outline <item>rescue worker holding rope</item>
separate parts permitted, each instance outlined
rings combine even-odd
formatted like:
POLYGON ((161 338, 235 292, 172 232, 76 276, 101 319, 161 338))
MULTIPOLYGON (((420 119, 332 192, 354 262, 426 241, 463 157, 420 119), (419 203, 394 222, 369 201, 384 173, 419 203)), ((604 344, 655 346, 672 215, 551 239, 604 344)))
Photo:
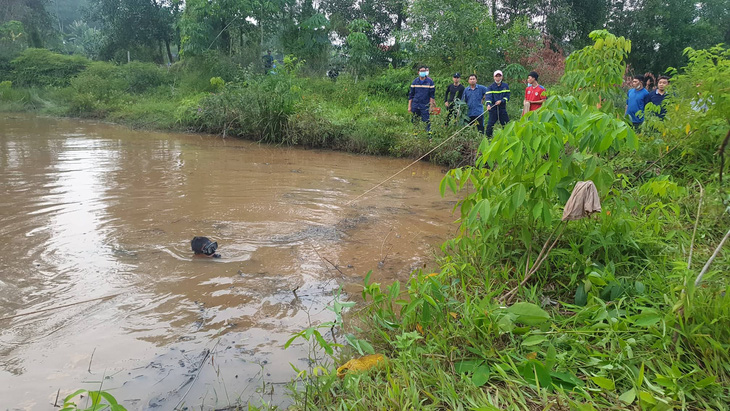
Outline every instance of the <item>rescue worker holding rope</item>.
POLYGON ((498 122, 503 126, 510 120, 506 108, 506 103, 508 102, 510 95, 509 84, 502 82, 503 74, 501 70, 496 70, 493 76, 495 82, 487 87, 486 99, 487 109, 489 115, 486 133, 488 138, 492 139, 494 125, 498 122))
POLYGON ((430 133, 430 109, 435 106, 435 85, 433 80, 429 76, 428 66, 422 65, 418 71, 419 76, 411 83, 408 99, 408 111, 412 113, 414 125, 417 121, 419 116, 421 121, 426 123, 426 131, 430 133))

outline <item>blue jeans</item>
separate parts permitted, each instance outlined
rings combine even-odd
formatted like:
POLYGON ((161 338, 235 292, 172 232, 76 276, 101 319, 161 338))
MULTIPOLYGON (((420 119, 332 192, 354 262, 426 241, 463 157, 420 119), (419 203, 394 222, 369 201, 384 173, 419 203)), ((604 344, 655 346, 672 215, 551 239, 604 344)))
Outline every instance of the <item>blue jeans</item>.
POLYGON ((418 121, 417 119, 419 116, 421 121, 426 123, 426 131, 430 131, 430 115, 428 107, 420 108, 412 108, 412 121, 414 124, 418 121))

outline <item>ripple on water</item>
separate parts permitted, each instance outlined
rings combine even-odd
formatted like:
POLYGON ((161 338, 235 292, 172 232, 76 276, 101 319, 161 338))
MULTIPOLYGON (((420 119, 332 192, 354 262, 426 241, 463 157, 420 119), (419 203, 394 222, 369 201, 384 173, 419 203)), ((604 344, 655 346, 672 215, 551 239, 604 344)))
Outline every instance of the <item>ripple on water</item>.
POLYGON ((261 400, 257 389, 275 387, 272 404, 286 406, 282 385, 293 376, 289 363, 305 369, 309 348, 297 341, 288 351, 281 348, 292 334, 309 325, 333 319, 328 309, 340 287, 357 291, 366 272, 373 270, 372 280, 384 283, 408 277, 410 269, 430 260, 434 249, 452 230, 451 201, 438 197, 439 168, 420 163, 351 206, 345 203, 404 167, 408 161, 261 145, 210 136, 145 133, 104 124, 24 116, 0 117, 0 236, 12 240, 0 242, 0 318, 25 313, 0 326, 0 398, 20 397, 34 399, 17 406, 29 409, 45 409, 60 387, 62 394, 77 388, 94 388, 83 381, 102 380, 130 409, 171 408, 181 399, 191 375, 201 372, 185 401, 192 406, 216 404, 210 393, 233 389, 244 399, 261 400), (202 234, 218 242, 222 259, 192 258, 189 239, 202 234), (84 301, 107 295, 117 295, 107 300, 84 301))

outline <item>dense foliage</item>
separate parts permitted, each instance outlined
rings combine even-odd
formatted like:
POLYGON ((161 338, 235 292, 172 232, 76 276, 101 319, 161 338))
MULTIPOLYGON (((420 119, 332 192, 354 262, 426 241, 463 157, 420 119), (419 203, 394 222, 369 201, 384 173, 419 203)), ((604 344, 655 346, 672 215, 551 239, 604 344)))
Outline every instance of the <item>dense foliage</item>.
POLYGON ((605 29, 634 40, 634 51, 627 60, 632 71, 661 73, 668 67, 679 67, 687 62, 682 52, 686 46, 700 49, 730 41, 730 13, 727 0, 635 0, 629 1, 503 0, 497 1, 461 0, 454 1, 432 0, 327 0, 315 2, 311 0, 97 0, 6 0, 6 7, 0 8, 0 43, 15 42, 14 53, 18 47, 48 48, 56 52, 82 54, 90 58, 123 62, 129 59, 165 63, 216 51, 232 58, 239 64, 261 66, 261 56, 270 48, 278 58, 291 54, 304 61, 304 72, 322 75, 332 67, 357 66, 355 75, 424 62, 451 71, 473 71, 486 75, 496 68, 522 59, 530 46, 542 49, 546 40, 550 51, 564 50, 568 53, 586 46, 591 30, 605 29), (12 35, 1 27, 15 21, 12 35), (368 41, 358 40, 354 50, 351 44, 361 33, 368 41), (368 22, 364 28, 358 21, 368 22))
POLYGON ((637 135, 621 117, 623 107, 607 104, 612 83, 621 79, 632 46, 630 41, 601 30, 590 34, 595 43, 570 56, 560 89, 545 105, 480 143, 476 165, 451 170, 442 182, 441 190, 465 191, 457 206, 462 232, 444 244, 437 272, 415 271, 405 286, 398 282, 385 287, 365 279, 360 306, 342 323, 345 334, 340 355, 333 349, 339 345, 319 335, 317 323, 290 340, 308 339, 325 354, 310 369, 298 370, 304 388, 294 392, 300 408, 375 409, 526 409, 547 408, 591 410, 604 408, 679 409, 725 409, 730 401, 730 294, 726 273, 730 255, 722 245, 730 234, 730 200, 719 178, 718 151, 729 131, 726 76, 730 74, 725 47, 686 51, 690 63, 673 79, 666 120, 652 119, 637 135), (563 222, 559 217, 576 182, 589 180, 595 182, 603 210, 578 221, 563 222), (387 356, 388 363, 367 371, 338 373, 333 369, 350 357, 378 353, 387 356), (696 109, 673 109, 694 100, 696 109), (719 85, 705 86, 701 79, 716 79, 719 85), (699 97, 708 104, 696 106, 699 97))

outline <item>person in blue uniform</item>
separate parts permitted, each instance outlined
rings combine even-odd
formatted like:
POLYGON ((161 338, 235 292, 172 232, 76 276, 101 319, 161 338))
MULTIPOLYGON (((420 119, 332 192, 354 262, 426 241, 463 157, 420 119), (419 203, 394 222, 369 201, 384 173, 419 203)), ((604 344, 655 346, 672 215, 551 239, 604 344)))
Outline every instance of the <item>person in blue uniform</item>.
POLYGON ((420 117, 420 120, 426 124, 426 130, 430 133, 430 108, 435 106, 435 85, 432 79, 428 77, 429 73, 427 66, 420 66, 418 70, 418 77, 411 83, 408 100, 408 111, 412 113, 414 122, 420 117))
POLYGON ((504 126, 509 120, 506 108, 506 103, 509 101, 510 95, 509 85, 503 81, 503 74, 501 70, 496 70, 493 75, 494 83, 487 87, 486 97, 487 109, 489 116, 486 132, 487 137, 492 138, 494 125, 498 122, 504 126))

